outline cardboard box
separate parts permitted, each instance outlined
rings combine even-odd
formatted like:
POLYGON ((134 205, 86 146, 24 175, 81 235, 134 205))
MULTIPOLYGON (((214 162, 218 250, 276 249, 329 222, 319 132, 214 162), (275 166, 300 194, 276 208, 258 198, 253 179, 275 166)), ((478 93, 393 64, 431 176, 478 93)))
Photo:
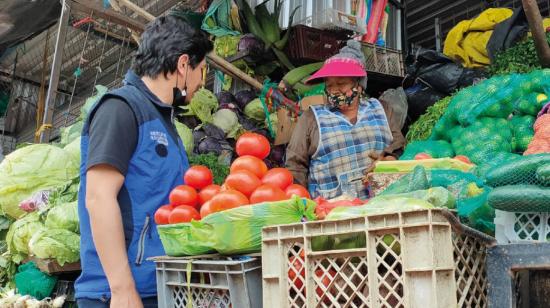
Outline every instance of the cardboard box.
MULTIPOLYGON (((274 143, 276 145, 287 144, 290 140, 295 127, 297 123, 297 119, 291 116, 287 110, 282 108, 277 111, 278 123, 277 131, 276 136, 274 143)), ((310 106, 319 105, 324 103, 324 95, 317 95, 315 96, 310 96, 302 99, 300 103, 301 109, 303 111, 307 110, 310 106)))

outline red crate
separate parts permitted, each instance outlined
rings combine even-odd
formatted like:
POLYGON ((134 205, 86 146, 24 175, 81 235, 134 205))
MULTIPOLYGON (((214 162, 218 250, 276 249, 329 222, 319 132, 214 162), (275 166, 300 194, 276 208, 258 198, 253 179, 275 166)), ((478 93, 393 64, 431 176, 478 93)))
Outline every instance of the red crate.
POLYGON ((289 41, 287 48, 288 53, 291 59, 298 62, 316 62, 323 61, 338 53, 338 52, 346 43, 349 32, 345 31, 340 31, 322 30, 302 25, 295 25, 291 30, 289 41))

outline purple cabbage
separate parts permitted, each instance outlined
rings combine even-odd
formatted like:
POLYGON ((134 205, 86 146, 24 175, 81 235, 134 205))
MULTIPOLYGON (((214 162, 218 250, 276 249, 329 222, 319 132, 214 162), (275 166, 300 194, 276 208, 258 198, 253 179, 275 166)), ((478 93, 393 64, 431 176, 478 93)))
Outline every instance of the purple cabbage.
POLYGON ((241 90, 235 94, 235 98, 238 105, 241 110, 245 110, 244 109, 248 103, 249 103, 256 98, 257 98, 257 95, 255 91, 251 90, 241 90))
POLYGON ((244 51, 244 50, 248 51, 248 55, 244 57, 244 60, 249 63, 256 63, 260 62, 263 57, 265 50, 265 45, 263 41, 252 34, 249 33, 242 36, 238 44, 238 51, 244 51))

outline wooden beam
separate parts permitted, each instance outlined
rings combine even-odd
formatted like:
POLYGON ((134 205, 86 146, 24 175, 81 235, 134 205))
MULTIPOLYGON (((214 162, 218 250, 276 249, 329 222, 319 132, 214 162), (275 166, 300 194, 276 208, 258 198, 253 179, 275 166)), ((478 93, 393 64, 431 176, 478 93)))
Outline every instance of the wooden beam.
POLYGON ((89 15, 93 11, 93 16, 102 18, 107 19, 111 22, 128 28, 139 33, 143 32, 145 28, 144 24, 137 21, 119 13, 118 13, 111 9, 107 9, 100 5, 95 2, 88 0, 70 0, 70 5, 73 10, 79 11, 89 15))
MULTIPOLYGON (((122 13, 121 7, 120 6, 116 0, 110 0, 109 2, 110 4, 116 12, 122 13)), ((130 31, 132 39, 139 45, 140 40, 139 39, 139 35, 136 31, 129 29, 128 30, 130 31)))
POLYGON ((150 22, 151 21, 155 19, 155 16, 145 10, 132 2, 128 0, 118 0, 119 4, 124 6, 130 9, 140 16, 141 16, 150 22))
MULTIPOLYGON (((224 73, 228 73, 240 79, 251 86, 259 90, 263 89, 263 85, 258 81, 252 77, 251 77, 226 60, 212 52, 207 56, 210 61, 215 63, 217 67, 221 68, 224 73)), ((119 4, 124 5, 133 11, 137 14, 145 18, 149 23, 156 17, 154 16, 143 9, 127 0, 118 0, 119 4)), ((81 0, 72 0, 75 1, 83 1, 81 0)))
POLYGON ((547 41, 546 36, 545 30, 543 26, 543 21, 537 2, 533 0, 522 0, 523 6, 533 38, 538 57, 542 67, 546 68, 550 68, 550 48, 547 41))

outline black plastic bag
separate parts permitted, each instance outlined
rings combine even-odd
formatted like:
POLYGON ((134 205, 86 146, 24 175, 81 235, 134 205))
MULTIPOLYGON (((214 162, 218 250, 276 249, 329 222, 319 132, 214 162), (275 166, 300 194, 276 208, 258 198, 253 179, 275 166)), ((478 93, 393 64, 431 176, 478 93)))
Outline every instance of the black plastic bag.
POLYGON ((407 71, 408 77, 425 84, 439 92, 446 94, 451 94, 457 89, 459 80, 463 73, 464 68, 443 54, 434 50, 419 48, 413 54, 413 63, 407 67, 407 71))

